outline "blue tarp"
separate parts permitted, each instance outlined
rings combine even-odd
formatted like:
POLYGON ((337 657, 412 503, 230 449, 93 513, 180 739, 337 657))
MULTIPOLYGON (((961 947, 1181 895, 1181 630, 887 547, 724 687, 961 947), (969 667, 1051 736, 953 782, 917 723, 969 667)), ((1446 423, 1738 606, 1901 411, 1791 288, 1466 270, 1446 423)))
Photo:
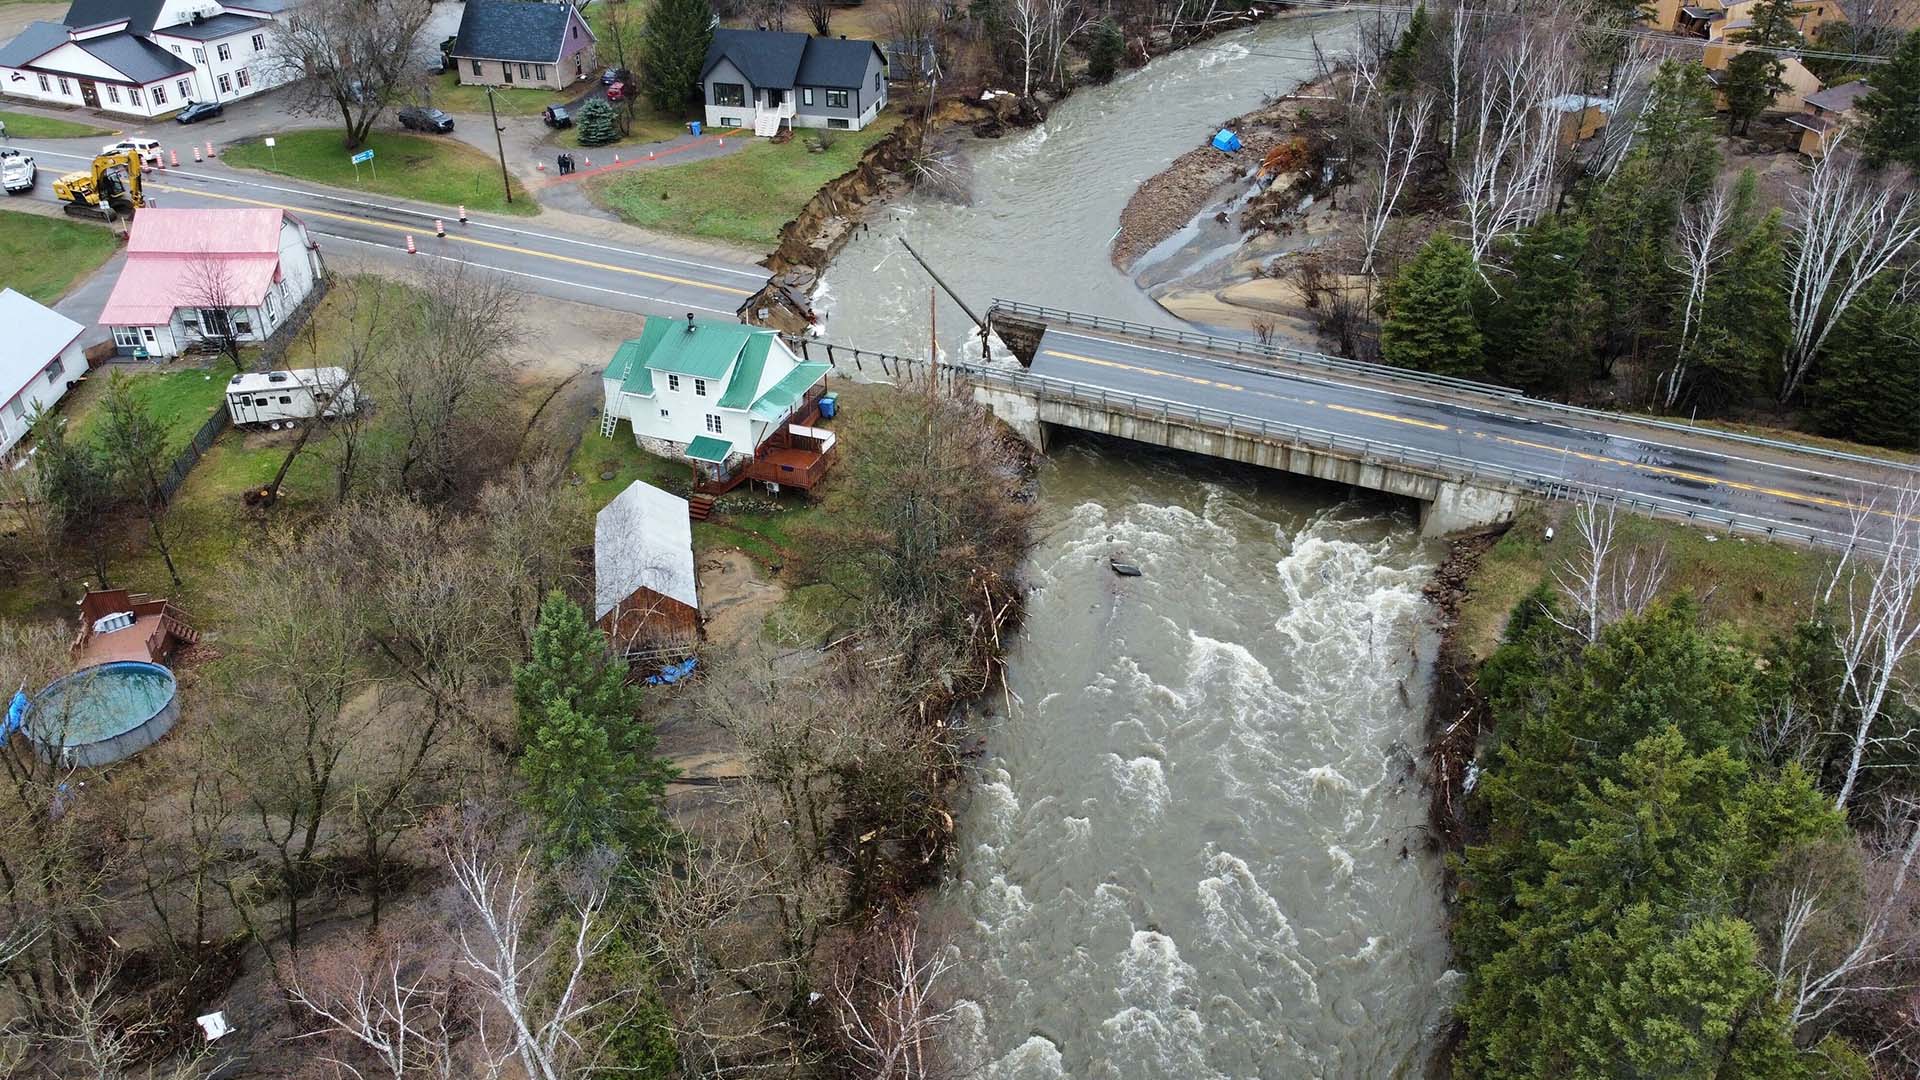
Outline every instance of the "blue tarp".
POLYGON ((1238 151, 1243 147, 1238 134, 1228 129, 1222 128, 1212 139, 1211 144, 1214 148, 1227 153, 1233 153, 1238 151))
POLYGON ((0 736, 10 735, 22 727, 29 708, 29 699, 23 690, 17 690, 9 705, 4 726, 0 726, 0 736))
POLYGON ((648 685, 673 684, 689 676, 696 666, 697 658, 690 657, 681 663, 665 667, 660 674, 647 677, 646 681, 648 685))

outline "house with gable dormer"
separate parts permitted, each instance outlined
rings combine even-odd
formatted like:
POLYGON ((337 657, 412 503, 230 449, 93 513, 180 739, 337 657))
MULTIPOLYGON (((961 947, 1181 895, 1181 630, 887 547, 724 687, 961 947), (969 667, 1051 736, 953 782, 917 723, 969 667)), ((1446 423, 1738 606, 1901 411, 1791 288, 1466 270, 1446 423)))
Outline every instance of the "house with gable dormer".
POLYGON ((288 82, 299 73, 276 57, 272 43, 274 26, 295 0, 73 0, 61 22, 35 21, 0 49, 0 92, 34 101, 73 106, 136 117, 166 116, 195 101, 231 102, 288 82))
POLYGON ((773 330, 728 321, 695 319, 690 313, 684 321, 657 316, 646 317, 640 336, 622 343, 603 373, 602 435, 613 437, 624 419, 639 445, 653 454, 688 461, 695 469, 697 492, 718 493, 750 479, 807 490, 818 484, 834 447, 834 435, 817 425, 828 364, 801 361, 773 330))

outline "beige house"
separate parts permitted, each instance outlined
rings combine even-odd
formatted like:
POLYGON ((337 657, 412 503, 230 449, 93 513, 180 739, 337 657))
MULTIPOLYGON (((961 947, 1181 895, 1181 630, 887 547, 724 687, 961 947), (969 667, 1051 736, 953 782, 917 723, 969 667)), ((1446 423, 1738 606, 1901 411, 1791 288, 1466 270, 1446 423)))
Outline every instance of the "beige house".
POLYGON ((535 0, 468 0, 456 39, 449 52, 461 84, 505 87, 518 86, 560 90, 588 76, 595 36, 571 0, 552 3, 535 0))
POLYGON ((1801 129, 1798 151, 1811 160, 1819 160, 1833 142, 1859 118, 1853 106, 1872 89, 1865 80, 1856 80, 1819 91, 1804 98, 1805 110, 1789 117, 1788 122, 1801 129))

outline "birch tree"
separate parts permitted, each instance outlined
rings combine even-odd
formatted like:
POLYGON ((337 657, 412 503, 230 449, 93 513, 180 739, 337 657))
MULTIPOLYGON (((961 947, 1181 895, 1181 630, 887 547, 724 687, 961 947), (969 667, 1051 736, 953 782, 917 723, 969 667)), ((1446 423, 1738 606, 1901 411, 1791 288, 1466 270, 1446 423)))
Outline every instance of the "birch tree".
POLYGON ((1841 137, 1830 142, 1827 152, 1810 170, 1804 183, 1794 186, 1788 263, 1790 336, 1782 358, 1781 402, 1788 402, 1797 395, 1834 325, 1875 276, 1893 266, 1920 235, 1920 197, 1908 179, 1865 173, 1857 156, 1841 149, 1841 137))
POLYGON ((1046 12, 1049 0, 1011 0, 1009 11, 1009 27, 1016 56, 1021 66, 1022 78, 1022 98, 1030 97, 1032 93, 1034 66, 1044 53, 1046 37, 1046 12))
POLYGON ((1573 517, 1576 549, 1554 572, 1555 581, 1574 607, 1567 615, 1551 614, 1554 621, 1586 643, 1596 642, 1605 627, 1616 621, 1645 612, 1665 583, 1667 564, 1664 545, 1648 550, 1624 544, 1618 532, 1618 504, 1589 493, 1577 504, 1573 517))
POLYGON ((1544 105, 1569 90, 1572 72, 1570 43, 1563 28, 1529 25, 1486 52, 1480 68, 1479 88, 1468 116, 1470 127, 1458 149, 1455 171, 1461 221, 1475 266, 1481 265, 1496 242, 1528 226, 1552 206, 1554 176, 1560 157, 1557 127, 1544 105))
POLYGON ((1677 244, 1669 266, 1684 282, 1680 325, 1676 336, 1674 362, 1660 378, 1662 402, 1667 409, 1673 408, 1679 399, 1686 376, 1690 350, 1699 331, 1709 284, 1716 264, 1725 256, 1727 227, 1732 215, 1733 201, 1729 185, 1721 183, 1708 198, 1683 210, 1676 230, 1677 244))
POLYGON ((954 966, 944 954, 923 958, 917 923, 909 921, 888 931, 871 969, 836 970, 833 999, 842 1037, 850 1048, 863 1080, 923 1080, 940 1075, 938 1038, 940 1030, 956 1015, 956 1009, 938 1005, 939 982, 954 966))
POLYGON ((1433 110, 1433 98, 1423 95, 1410 102, 1396 100, 1387 106, 1380 122, 1377 141, 1378 168, 1361 211, 1363 254, 1361 273, 1377 278, 1374 263, 1388 226, 1407 184, 1424 152, 1423 141, 1433 110))
POLYGON ((1909 477, 1888 495, 1870 499, 1867 510, 1874 524, 1879 557, 1855 555, 1828 594, 1841 593, 1832 627, 1841 662, 1840 683, 1829 718, 1834 731, 1845 739, 1845 765, 1834 806, 1844 811, 1855 794, 1872 753, 1897 746, 1911 746, 1920 731, 1910 719, 1896 719, 1894 706, 1906 704, 1907 680, 1903 667, 1920 639, 1920 478, 1909 477))

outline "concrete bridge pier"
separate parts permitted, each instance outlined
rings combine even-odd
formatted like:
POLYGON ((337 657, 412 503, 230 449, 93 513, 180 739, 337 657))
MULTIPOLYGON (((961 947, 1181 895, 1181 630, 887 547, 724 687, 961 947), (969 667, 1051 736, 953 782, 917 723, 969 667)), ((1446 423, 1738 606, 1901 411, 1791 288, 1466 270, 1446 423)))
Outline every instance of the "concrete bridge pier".
POLYGON ((1440 537, 1461 531, 1511 522, 1517 508, 1517 498, 1511 493, 1477 487, 1453 481, 1442 481, 1433 499, 1422 501, 1420 516, 1421 535, 1429 538, 1440 537))
POLYGON ((974 401, 989 411, 1035 449, 1043 453, 1048 449, 1049 442, 1047 426, 1040 418, 1040 402, 1037 397, 1008 387, 975 383, 972 388, 974 401))

